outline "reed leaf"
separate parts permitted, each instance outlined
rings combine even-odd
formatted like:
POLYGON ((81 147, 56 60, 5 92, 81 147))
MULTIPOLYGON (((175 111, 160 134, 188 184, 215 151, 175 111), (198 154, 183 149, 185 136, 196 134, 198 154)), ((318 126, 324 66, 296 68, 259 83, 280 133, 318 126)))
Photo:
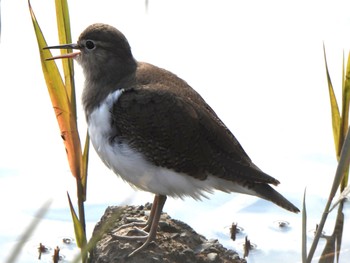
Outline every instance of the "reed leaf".
MULTIPOLYGON (((342 116, 341 129, 342 133, 339 135, 345 137, 345 134, 347 134, 349 125, 349 115, 350 95, 350 54, 349 52, 348 57, 346 69, 344 75, 344 57, 343 60, 343 80, 342 97, 343 101, 342 102, 342 116)), ((349 168, 348 168, 343 179, 341 183, 340 190, 342 192, 348 184, 349 168)))
POLYGON ((77 242, 78 247, 81 248, 85 246, 86 242, 86 238, 85 231, 73 207, 68 191, 67 194, 70 210, 73 222, 75 234, 77 242))
POLYGON ((82 160, 82 154, 80 140, 77 128, 76 118, 75 114, 72 110, 70 99, 70 94, 68 94, 56 64, 55 62, 46 60, 47 58, 52 57, 51 51, 43 48, 48 46, 41 30, 29 1, 28 2, 31 16, 38 44, 42 68, 47 87, 56 117, 58 122, 62 137, 66 150, 68 160, 71 172, 76 177, 81 176, 82 160))
MULTIPOLYGON (((58 31, 59 39, 60 44, 66 44, 72 42, 70 26, 69 12, 68 8, 68 4, 66 0, 55 0, 56 10, 56 15, 58 31)), ((72 110, 74 116, 76 116, 76 103, 74 83, 74 73, 73 62, 70 58, 61 60, 63 67, 64 77, 65 81, 65 85, 70 103, 71 107, 71 112, 72 110)), ((61 54, 66 54, 72 50, 61 49, 61 54)))
POLYGON ((340 139, 339 134, 340 136, 340 127, 341 119, 338 105, 336 97, 334 91, 329 71, 328 66, 325 48, 325 45, 323 45, 324 54, 324 58, 326 71, 327 81, 329 93, 330 102, 331 108, 332 124, 334 140, 335 147, 337 158, 339 161, 340 150, 341 150, 339 146, 340 139))
POLYGON ((119 207, 117 211, 109 218, 103 224, 98 231, 94 231, 93 235, 90 239, 86 246, 84 248, 81 254, 77 255, 73 260, 72 263, 78 263, 83 255, 87 254, 90 251, 96 246, 97 242, 101 240, 102 236, 106 233, 110 232, 113 228, 115 224, 115 222, 119 221, 124 212, 125 208, 121 207, 119 207))
MULTIPOLYGON (((62 139, 63 139, 71 172, 76 179, 79 218, 75 212, 68 194, 69 205, 71 211, 77 242, 82 251, 86 243, 84 202, 86 199, 87 169, 89 145, 89 138, 87 135, 83 154, 77 126, 76 100, 74 84, 74 71, 72 59, 66 59, 62 60, 64 79, 62 77, 57 67, 56 62, 52 60, 48 61, 47 59, 53 57, 49 49, 43 49, 48 46, 35 16, 29 0, 28 1, 29 9, 32 19, 35 33, 37 38, 42 68, 47 87, 60 129, 62 139)), ((59 40, 61 44, 71 43, 71 35, 70 24, 67 0, 55 0, 56 8, 56 12, 59 40)), ((82 255, 84 263, 86 261, 86 255, 82 255)), ((60 50, 64 54, 71 51, 60 50)))
POLYGON ((88 132, 86 134, 84 149, 82 159, 83 157, 83 161, 82 174, 83 174, 81 182, 83 189, 83 199, 85 202, 86 198, 87 180, 88 166, 89 154, 90 142, 90 138, 88 132))
POLYGON ((336 202, 334 202, 334 203, 330 209, 330 211, 328 212, 332 212, 336 206, 338 206, 340 202, 346 199, 350 193, 350 186, 348 185, 340 194, 336 202))
POLYGON ((320 238, 326 221, 329 213, 331 204, 334 197, 345 174, 349 167, 350 159, 350 133, 348 132, 343 145, 339 161, 336 172, 330 192, 322 217, 319 224, 312 244, 307 258, 307 262, 311 262, 313 256, 320 238))
POLYGON ((302 216, 302 263, 306 263, 307 257, 307 237, 306 233, 307 225, 307 217, 306 204, 305 199, 306 201, 306 189, 305 187, 303 198, 302 216))

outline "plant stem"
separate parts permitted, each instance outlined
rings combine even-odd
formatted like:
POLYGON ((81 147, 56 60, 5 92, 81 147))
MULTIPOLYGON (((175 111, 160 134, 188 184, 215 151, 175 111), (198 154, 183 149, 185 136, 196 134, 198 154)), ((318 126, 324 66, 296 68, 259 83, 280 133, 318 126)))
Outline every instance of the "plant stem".
POLYGON ((78 177, 76 178, 77 188, 77 192, 78 206, 79 220, 81 225, 84 232, 84 240, 81 241, 83 242, 81 245, 82 263, 88 262, 87 261, 87 254, 82 252, 86 251, 85 250, 86 242, 86 228, 85 215, 84 200, 85 202, 84 195, 84 188, 81 181, 80 177, 78 177))
POLYGON ((348 168, 350 161, 350 133, 348 132, 343 145, 340 157, 338 166, 337 167, 336 174, 333 183, 328 200, 323 213, 321 220, 319 224, 312 244, 307 258, 307 262, 311 262, 312 259, 322 232, 327 218, 329 213, 329 209, 331 205, 331 203, 335 195, 345 173, 348 168))

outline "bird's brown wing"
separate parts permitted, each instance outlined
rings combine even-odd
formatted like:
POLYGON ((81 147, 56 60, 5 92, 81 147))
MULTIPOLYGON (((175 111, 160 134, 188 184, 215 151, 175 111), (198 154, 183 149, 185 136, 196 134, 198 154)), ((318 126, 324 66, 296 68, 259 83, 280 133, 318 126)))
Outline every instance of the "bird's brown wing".
POLYGON ((279 184, 277 180, 264 173, 253 164, 236 139, 205 103, 206 109, 192 101, 190 97, 178 96, 166 89, 156 88, 136 89, 125 90, 112 108, 113 124, 114 129, 112 137, 128 142, 130 146, 144 154, 147 159, 156 165, 184 173, 199 179, 205 179, 209 174, 232 181, 239 182, 243 184, 256 183, 266 183, 279 184))

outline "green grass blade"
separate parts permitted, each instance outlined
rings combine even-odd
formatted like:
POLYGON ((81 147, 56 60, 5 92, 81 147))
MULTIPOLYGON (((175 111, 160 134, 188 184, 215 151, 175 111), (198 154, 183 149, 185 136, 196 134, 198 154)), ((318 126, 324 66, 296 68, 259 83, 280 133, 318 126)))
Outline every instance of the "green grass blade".
MULTIPOLYGON (((60 44, 72 43, 70 24, 68 4, 66 0, 55 0, 56 8, 56 14, 59 39, 60 44)), ((62 59, 61 62, 62 62, 65 82, 65 85, 70 103, 72 112, 76 118, 76 101, 74 83, 74 74, 73 59, 62 59)), ((61 54, 66 54, 67 52, 71 52, 71 50, 61 49, 61 54)))
POLYGON ((343 97, 342 106, 342 121, 343 119, 342 127, 344 136, 344 138, 347 133, 348 128, 349 112, 350 92, 350 54, 349 52, 347 67, 346 66, 345 79, 343 76, 344 81, 343 86, 343 90, 342 99, 343 97))
MULTIPOLYGON (((347 65, 345 73, 345 77, 343 77, 344 81, 343 82, 343 101, 342 120, 342 124, 341 122, 342 130, 344 135, 347 134, 348 130, 349 122, 348 124, 349 119, 349 115, 350 95, 350 53, 349 51, 347 65)), ((348 184, 349 169, 348 169, 341 183, 340 190, 341 191, 343 191, 348 184)))
POLYGON ((340 127, 341 119, 338 105, 334 91, 330 76, 326 55, 325 46, 323 45, 324 54, 324 58, 326 71, 328 87, 330 100, 331 108, 332 124, 334 140, 335 147, 337 158, 339 157, 340 153, 341 150, 339 146, 340 138, 340 127))
POLYGON ((81 248, 86 244, 86 241, 85 232, 83 228, 75 211, 73 206, 68 192, 67 193, 69 204, 70 210, 73 222, 75 234, 77 242, 78 247, 81 248))
MULTIPOLYGON (((330 193, 328 202, 329 201, 330 203, 333 199, 342 180, 349 168, 350 158, 350 133, 348 132, 343 145, 339 161, 334 179, 330 193)), ((329 212, 329 208, 328 206, 327 212, 329 212)))
POLYGON ((335 176, 333 182, 332 186, 327 202, 321 219, 312 244, 308 255, 307 262, 311 262, 323 229, 328 216, 331 204, 334 197, 345 174, 349 167, 350 159, 350 133, 347 133, 341 153, 340 157, 335 176))
POLYGON ((336 221, 334 233, 336 238, 336 249, 335 251, 336 255, 337 263, 339 262, 339 256, 340 256, 342 240, 344 227, 344 214, 342 210, 343 210, 343 202, 342 200, 338 209, 338 213, 336 221))
POLYGON ((56 15, 58 28, 59 40, 61 44, 65 44, 70 43, 72 42, 70 24, 69 13, 68 4, 66 0, 55 0, 56 10, 56 15))
POLYGON ((332 212, 337 205, 342 201, 346 199, 350 193, 350 186, 348 185, 341 193, 338 199, 332 206, 330 209, 330 212, 332 212))
POLYGON ((93 235, 86 246, 84 248, 81 254, 77 255, 75 259, 73 259, 72 263, 77 263, 80 261, 81 257, 82 254, 86 254, 94 248, 97 243, 102 237, 105 233, 107 233, 112 230, 115 225, 115 222, 119 221, 124 211, 124 208, 120 207, 115 213, 111 215, 111 217, 106 220, 99 230, 95 233, 95 230, 93 235))
POLYGON ((306 263, 307 257, 307 241, 306 237, 307 221, 307 215, 305 199, 306 199, 306 189, 305 187, 303 198, 302 216, 302 263, 306 263))
POLYGON ((16 260, 20 253, 19 253, 23 248, 23 247, 30 237, 48 210, 52 202, 51 200, 50 200, 43 204, 43 205, 37 212, 34 217, 34 218, 30 224, 24 232, 20 238, 19 241, 10 254, 10 255, 6 261, 6 263, 12 263, 16 262, 16 260))
POLYGON ((81 182, 83 187, 84 200, 86 200, 87 179, 88 169, 89 152, 90 144, 90 138, 88 132, 86 134, 85 144, 83 154, 83 167, 82 178, 81 182))
POLYGON ((337 217, 335 221, 334 228, 332 235, 328 236, 327 235, 326 241, 327 241, 323 251, 320 258, 319 263, 323 263, 334 262, 336 258, 336 262, 339 262, 339 257, 341 249, 342 238, 343 234, 344 223, 343 202, 341 202, 338 208, 337 217))

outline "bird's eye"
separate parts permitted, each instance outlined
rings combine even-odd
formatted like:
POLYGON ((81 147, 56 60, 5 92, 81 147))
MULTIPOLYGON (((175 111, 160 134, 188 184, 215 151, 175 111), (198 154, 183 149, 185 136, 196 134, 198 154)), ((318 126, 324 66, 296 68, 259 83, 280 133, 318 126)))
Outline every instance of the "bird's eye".
POLYGON ((90 50, 92 50, 96 47, 95 43, 91 40, 87 40, 85 43, 86 48, 90 50))

